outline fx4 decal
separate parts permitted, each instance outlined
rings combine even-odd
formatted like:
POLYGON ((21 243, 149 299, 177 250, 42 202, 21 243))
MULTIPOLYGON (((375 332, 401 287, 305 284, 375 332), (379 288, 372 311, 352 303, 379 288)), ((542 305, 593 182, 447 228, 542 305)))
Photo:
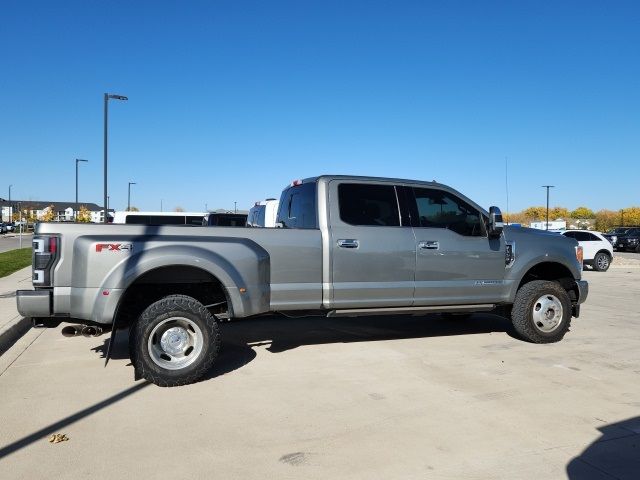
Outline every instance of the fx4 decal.
POLYGON ((96 244, 96 252, 111 251, 116 251, 114 252, 122 251, 126 251, 131 252, 133 249, 133 244, 129 243, 119 244, 121 243, 109 244, 104 243, 96 244))

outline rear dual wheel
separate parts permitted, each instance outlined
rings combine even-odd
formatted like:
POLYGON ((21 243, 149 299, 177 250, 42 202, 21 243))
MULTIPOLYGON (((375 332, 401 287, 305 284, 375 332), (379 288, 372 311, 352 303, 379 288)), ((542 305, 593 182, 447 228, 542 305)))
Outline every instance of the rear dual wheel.
POLYGON ((130 338, 130 354, 133 365, 139 375, 157 385, 169 387, 189 384, 197 381, 211 368, 218 354, 221 342, 219 330, 215 317, 196 299, 183 295, 172 295, 159 300, 146 308, 132 327, 130 338))

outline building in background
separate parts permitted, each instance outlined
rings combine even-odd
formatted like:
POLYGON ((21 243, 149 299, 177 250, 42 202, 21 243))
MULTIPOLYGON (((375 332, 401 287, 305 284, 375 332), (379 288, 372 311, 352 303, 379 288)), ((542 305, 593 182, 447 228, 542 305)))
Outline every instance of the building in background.
MULTIPOLYGON (((7 222, 10 221, 12 214, 19 210, 22 212, 21 216, 21 220, 30 222, 37 221, 42 221, 47 215, 50 210, 53 211, 52 221, 65 222, 73 222, 80 208, 84 206, 90 213, 92 222, 99 223, 103 221, 104 215, 103 208, 93 203, 79 202, 39 201, 12 199, 10 203, 5 200, 0 200, 0 210, 2 214, 2 220, 7 222)), ((113 209, 109 209, 110 216, 113 217, 113 209)))
POLYGON ((545 221, 535 222, 531 222, 530 227, 531 228, 543 230, 549 230, 558 231, 567 229, 567 222, 562 219, 555 219, 557 220, 547 222, 545 221))

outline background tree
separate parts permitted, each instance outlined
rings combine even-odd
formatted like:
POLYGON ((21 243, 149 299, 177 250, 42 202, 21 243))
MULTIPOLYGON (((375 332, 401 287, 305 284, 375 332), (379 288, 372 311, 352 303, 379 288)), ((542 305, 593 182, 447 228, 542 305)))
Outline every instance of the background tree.
POLYGON ((623 209, 623 215, 621 210, 618 214, 620 218, 618 225, 622 225, 622 217, 624 217, 624 226, 636 226, 640 225, 640 207, 635 206, 623 209))
MULTIPOLYGON (((555 206, 552 208, 550 208, 549 213, 549 220, 564 219, 570 218, 569 217, 569 212, 567 208, 555 206)), ((546 218, 546 207, 545 209, 545 220, 546 218)))
POLYGON ((45 208, 42 215, 41 216, 41 221, 46 222, 50 222, 54 220, 55 216, 54 205, 49 205, 49 206, 45 208))
POLYGON ((89 210, 88 210, 86 206, 82 205, 79 210, 76 217, 76 221, 78 222, 85 223, 89 223, 91 220, 91 214, 89 210))
POLYGON ((595 213, 596 226, 596 230, 601 231, 606 231, 616 226, 620 226, 620 213, 604 209, 595 213))
POLYGON ((534 220, 542 220, 546 219, 546 207, 542 206, 533 206, 535 207, 530 207, 526 209, 522 212, 527 218, 534 220))
POLYGON ((134 206, 130 206, 129 208, 125 209, 125 211, 138 212, 139 210, 140 209, 134 206))
POLYGON ((595 213, 590 209, 584 206, 581 206, 570 212, 570 217, 576 219, 590 219, 595 218, 595 213))
POLYGON ((531 218, 527 217, 524 213, 520 212, 517 212, 513 213, 509 213, 503 216, 503 217, 506 221, 510 223, 529 224, 531 220, 531 218))
POLYGON ((174 212, 182 212, 186 211, 180 206, 178 206, 174 208, 174 212))

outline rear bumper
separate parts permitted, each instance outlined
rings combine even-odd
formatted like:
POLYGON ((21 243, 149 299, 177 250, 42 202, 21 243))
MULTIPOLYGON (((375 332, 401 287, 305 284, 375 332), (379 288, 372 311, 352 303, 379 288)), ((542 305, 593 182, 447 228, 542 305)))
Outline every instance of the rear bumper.
POLYGON ((19 290, 16 292, 17 310, 23 317, 48 317, 52 315, 52 292, 49 290, 19 290))

